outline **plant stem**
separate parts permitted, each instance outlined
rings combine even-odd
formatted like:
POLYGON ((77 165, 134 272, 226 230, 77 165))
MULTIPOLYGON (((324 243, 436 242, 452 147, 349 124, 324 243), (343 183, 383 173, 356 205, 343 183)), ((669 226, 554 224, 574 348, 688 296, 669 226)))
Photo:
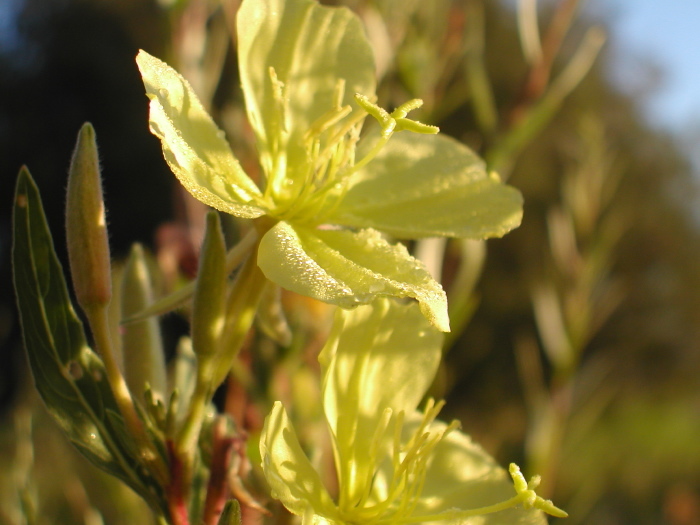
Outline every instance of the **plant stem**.
POLYGON ((226 421, 220 418, 215 425, 214 430, 212 459, 210 469, 210 475, 207 487, 206 499, 204 507, 204 515, 202 520, 205 525, 216 525, 225 506, 229 492, 227 476, 230 467, 233 448, 235 438, 226 432, 226 421))
POLYGON ((224 381, 232 367, 242 347, 246 337, 253 322, 264 287, 267 281, 257 264, 257 246, 256 246, 238 274, 230 292, 226 312, 226 323, 223 335, 220 354, 215 356, 216 364, 213 371, 214 375, 213 383, 218 386, 224 381))
POLYGON ((175 445, 172 441, 168 441, 167 445, 169 458, 171 482, 167 488, 167 493, 168 505, 170 516, 170 523, 173 525, 189 525, 188 513, 184 488, 189 486, 188 477, 185 472, 185 467, 175 449, 175 445))
POLYGON ((167 486, 168 480, 167 469, 150 439, 138 414, 128 387, 116 359, 110 335, 107 309, 106 305, 96 305, 84 309, 92 331, 96 347, 104 363, 108 381, 126 426, 136 443, 137 450, 139 455, 137 459, 145 464, 162 486, 167 486))
POLYGON ((178 487, 172 486, 169 493, 178 500, 186 501, 189 493, 192 472, 197 452, 197 443, 208 407, 215 390, 227 377, 251 327, 266 280, 257 265, 257 245, 238 273, 230 291, 226 312, 226 321, 219 353, 206 356, 198 356, 197 378, 187 414, 172 446, 173 461, 180 467, 176 477, 172 471, 173 483, 178 487))

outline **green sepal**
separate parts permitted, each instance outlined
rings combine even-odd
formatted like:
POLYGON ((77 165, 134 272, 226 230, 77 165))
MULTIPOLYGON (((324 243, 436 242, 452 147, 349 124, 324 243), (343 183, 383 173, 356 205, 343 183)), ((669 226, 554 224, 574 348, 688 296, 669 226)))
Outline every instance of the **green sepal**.
POLYGON ((123 481, 144 498, 153 509, 165 515, 168 511, 165 499, 155 479, 149 475, 136 459, 132 442, 106 378, 106 373, 101 359, 88 347, 82 324, 76 315, 70 300, 62 268, 54 249, 38 190, 28 170, 23 167, 19 173, 15 196, 14 217, 13 274, 25 346, 36 387, 49 412, 78 450, 94 464, 123 481))
POLYGON ((220 343, 224 322, 225 303, 227 286, 226 247, 221 227, 221 223, 218 213, 214 211, 210 211, 207 216, 207 223, 205 236, 201 250, 200 261, 193 301, 192 327, 191 333, 193 348, 199 359, 207 359, 216 354, 220 343))

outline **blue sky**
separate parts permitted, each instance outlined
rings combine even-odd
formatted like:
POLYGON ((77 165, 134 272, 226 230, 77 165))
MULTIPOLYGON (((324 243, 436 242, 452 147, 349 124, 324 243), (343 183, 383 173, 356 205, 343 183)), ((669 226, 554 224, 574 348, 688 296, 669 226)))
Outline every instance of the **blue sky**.
POLYGON ((615 56, 613 77, 620 85, 634 93, 639 93, 651 88, 645 100, 646 113, 653 124, 675 131, 700 125, 700 0, 589 0, 584 7, 601 14, 611 25, 611 42, 615 56), (655 64, 662 76, 655 83, 650 76, 649 64, 655 64))
MULTIPOLYGON (((626 91, 638 98, 651 123, 655 126, 674 132, 682 132, 689 128, 700 129, 700 0, 580 0, 581 8, 603 21, 609 28, 609 45, 613 54, 610 63, 610 73, 615 82, 626 91)), ((536 0, 540 6, 556 3, 563 0, 536 0)), ((522 0, 501 0, 506 4, 514 7, 522 0)))

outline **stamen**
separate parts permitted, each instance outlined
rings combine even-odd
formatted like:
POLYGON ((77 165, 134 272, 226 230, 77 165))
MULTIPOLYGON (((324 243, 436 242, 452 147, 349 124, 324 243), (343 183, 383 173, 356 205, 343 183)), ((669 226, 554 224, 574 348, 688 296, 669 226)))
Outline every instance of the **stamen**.
MULTIPOLYGON (((381 449, 393 412, 391 408, 386 408, 383 412, 375 431, 370 447, 369 454, 369 464, 374 465, 378 465, 378 455, 381 449)), ((359 507, 363 507, 366 503, 371 493, 373 486, 376 472, 370 471, 364 483, 364 487, 360 499, 355 506, 359 507)))
POLYGON ((334 107, 338 108, 341 107, 345 92, 345 88, 346 82, 344 78, 338 78, 336 82, 333 101, 334 101, 334 107))
POLYGON ((285 150, 288 135, 286 123, 287 108, 286 87, 284 83, 278 79, 274 67, 269 67, 268 72, 274 107, 270 120, 269 151, 261 155, 261 163, 268 178, 263 197, 269 202, 277 202, 283 190, 282 186, 286 178, 287 166, 287 160, 285 150))
POLYGON ((338 107, 329 110, 316 120, 306 132, 303 140, 308 141, 320 136, 323 133, 331 127, 339 122, 352 112, 352 107, 348 105, 344 106, 338 107))

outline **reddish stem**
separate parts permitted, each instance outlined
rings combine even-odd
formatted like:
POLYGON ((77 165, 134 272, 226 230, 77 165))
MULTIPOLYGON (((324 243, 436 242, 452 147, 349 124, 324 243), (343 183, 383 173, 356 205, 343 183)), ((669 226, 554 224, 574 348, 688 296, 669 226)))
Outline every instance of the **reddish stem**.
POLYGON ((212 459, 210 465, 210 471, 204 508, 203 524, 208 525, 216 525, 222 512, 229 495, 228 474, 231 460, 231 456, 235 438, 226 435, 225 427, 226 423, 224 419, 220 419, 215 426, 214 430, 212 459))
POLYGON ((173 525, 189 525, 189 520, 187 506, 185 499, 185 491, 183 485, 185 478, 185 469, 183 463, 176 453, 174 444, 172 440, 167 440, 167 447, 169 459, 170 473, 170 483, 167 490, 168 505, 170 513, 170 520, 173 525))

